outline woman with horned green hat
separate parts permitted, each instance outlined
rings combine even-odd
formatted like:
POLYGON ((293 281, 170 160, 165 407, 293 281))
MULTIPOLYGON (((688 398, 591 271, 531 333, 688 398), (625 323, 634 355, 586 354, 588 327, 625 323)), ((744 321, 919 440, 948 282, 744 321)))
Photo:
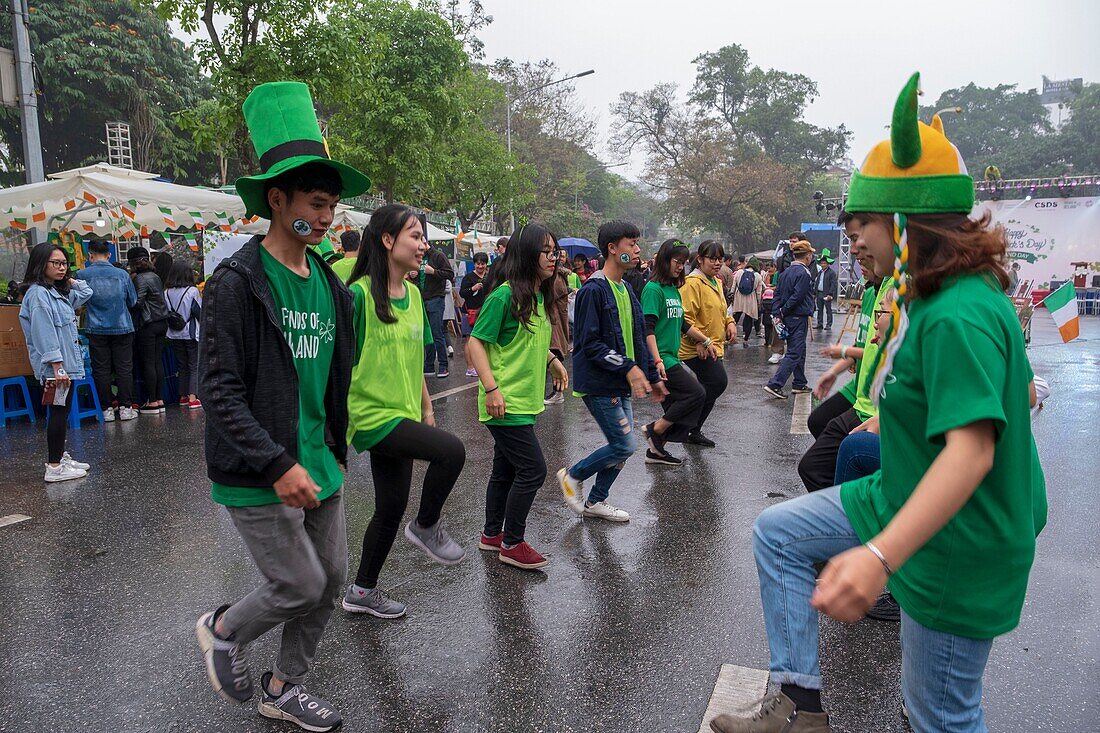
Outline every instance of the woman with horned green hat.
POLYGON ((930 126, 917 121, 917 75, 912 76, 895 106, 890 140, 877 144, 853 178, 846 207, 862 224, 858 244, 871 251, 878 276, 894 275, 898 290, 884 349, 871 390, 880 412, 882 469, 871 476, 770 507, 756 519, 753 538, 771 658, 771 677, 783 687, 750 717, 720 716, 710 724, 715 733, 820 732, 831 729, 821 706, 818 655, 818 612, 848 623, 861 619, 886 584, 901 606, 902 694, 914 731, 987 731, 981 706, 982 679, 994 638, 1017 627, 1039 532, 1046 521, 1045 483, 1031 431, 1028 394, 1032 378, 1016 313, 1004 293, 1005 232, 968 216, 973 206, 973 183, 956 148, 947 139, 937 117, 930 126), (813 563, 829 560, 818 579, 813 563))

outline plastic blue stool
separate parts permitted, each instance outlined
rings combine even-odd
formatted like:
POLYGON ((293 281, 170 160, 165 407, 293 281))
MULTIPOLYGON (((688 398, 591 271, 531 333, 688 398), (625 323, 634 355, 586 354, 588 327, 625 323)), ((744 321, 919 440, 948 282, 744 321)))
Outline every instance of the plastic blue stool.
POLYGON ((23 416, 28 416, 32 424, 36 422, 35 410, 31 400, 26 378, 21 376, 0 379, 0 421, 0 425, 6 427, 7 420, 23 416), (16 388, 15 398, 22 397, 22 407, 8 407, 8 390, 9 386, 16 388))
POLYGON ((103 415, 94 383, 86 377, 72 380, 72 387, 73 392, 71 409, 69 415, 69 428, 79 428, 82 420, 88 417, 95 417, 99 423, 103 423, 103 415), (80 387, 87 387, 91 400, 91 405, 81 405, 80 387))

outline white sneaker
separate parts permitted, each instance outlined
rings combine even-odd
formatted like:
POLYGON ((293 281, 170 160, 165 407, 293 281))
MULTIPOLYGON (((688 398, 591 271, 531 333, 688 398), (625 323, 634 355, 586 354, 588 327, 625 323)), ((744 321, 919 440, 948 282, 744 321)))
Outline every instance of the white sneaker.
POLYGON ((564 403, 564 393, 559 391, 560 392, 555 392, 549 397, 544 400, 544 405, 551 405, 560 404, 564 403))
POLYGON ((66 451, 64 452, 60 462, 63 465, 68 465, 76 469, 87 472, 90 468, 90 464, 85 463, 74 460, 70 454, 66 451))
POLYGON ((74 467, 65 463, 60 463, 55 467, 46 464, 45 470, 44 481, 49 482, 58 482, 81 478, 87 475, 86 471, 74 467))
POLYGON ((782 355, 777 353, 771 356, 768 360, 768 363, 773 364, 778 364, 782 359, 782 355))
POLYGON ((114 409, 110 408, 103 411, 103 422, 107 423, 110 422, 114 422, 116 419, 116 413, 114 409))
POLYGON ((454 349, 452 346, 448 345, 446 348, 446 350, 448 357, 452 357, 454 354, 454 349))
POLYGON ((135 419, 139 416, 137 410, 132 407, 126 406, 119 408, 119 420, 126 421, 135 419))
POLYGON ((580 517, 586 512, 584 505, 585 501, 583 486, 583 482, 577 480, 570 476, 566 468, 562 468, 557 473, 557 477, 562 490, 565 502, 572 511, 580 517))
POLYGON ((602 519, 614 522, 628 522, 630 518, 628 513, 609 504, 604 500, 583 508, 583 516, 602 519))

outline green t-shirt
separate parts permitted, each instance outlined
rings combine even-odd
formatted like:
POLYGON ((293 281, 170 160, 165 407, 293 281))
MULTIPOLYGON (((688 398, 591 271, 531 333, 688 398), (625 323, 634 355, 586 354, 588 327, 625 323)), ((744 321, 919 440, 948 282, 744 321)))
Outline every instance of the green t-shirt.
POLYGON ((492 291, 485 299, 471 335, 485 345, 492 373, 505 401, 505 414, 501 419, 491 418, 486 409, 484 386, 479 383, 479 421, 493 425, 532 425, 544 408, 543 400, 551 334, 551 326, 546 313, 541 292, 537 294, 537 306, 528 325, 523 327, 511 313, 512 291, 509 282, 504 282, 492 291))
POLYGON ((663 285, 651 279, 643 288, 641 300, 642 312, 644 316, 657 316, 657 321, 654 332, 658 350, 666 370, 680 363, 677 354, 680 344, 683 319, 683 307, 678 288, 670 285, 663 285))
POLYGON ((869 541, 893 519, 943 448, 946 432, 988 419, 995 425, 996 441, 993 467, 958 513, 893 575, 888 586, 907 615, 930 629, 972 638, 988 639, 1012 630, 1018 624, 1035 550, 1035 539, 1047 520, 1045 483, 1031 431, 1029 384, 1033 377, 1025 352, 1023 334, 1013 306, 997 285, 981 275, 968 275, 947 281, 938 293, 909 304, 909 328, 879 401, 882 470, 870 476, 844 485, 840 491, 844 510, 861 541, 869 541))
MULTIPOLYGON (((861 311, 854 346, 865 349, 868 335, 871 330, 871 325, 874 320, 875 305, 879 292, 871 283, 866 283, 861 302, 861 311)), ((854 405, 857 399, 857 379, 853 378, 849 380, 841 390, 841 394, 846 398, 848 402, 854 405)), ((857 377, 861 360, 856 360, 856 371, 857 377)))
POLYGON ((348 439, 358 452, 368 451, 386 437, 403 418, 420 422, 422 415, 422 395, 424 380, 422 372, 424 346, 433 342, 420 291, 406 283, 404 298, 390 298, 391 313, 397 320, 393 323, 383 323, 376 314, 373 299, 369 296, 370 278, 364 277, 351 285, 354 302, 354 319, 357 343, 357 361, 353 370, 348 399, 349 420, 348 439))
POLYGON ((629 360, 635 360, 633 333, 633 315, 630 296, 627 285, 621 282, 617 283, 608 279, 613 291, 624 341, 626 355, 629 360))
POLYGON ((574 272, 570 272, 567 278, 568 287, 571 289, 578 290, 582 287, 582 283, 579 276, 574 272))
POLYGON ((887 277, 881 284, 876 295, 871 315, 871 323, 868 329, 866 342, 864 346, 864 354, 859 364, 856 379, 856 398, 853 407, 857 414, 863 421, 877 414, 878 410, 869 394, 876 358, 880 350, 881 344, 874 342, 875 333, 874 316, 875 311, 883 310, 884 301, 894 290, 896 281, 891 277, 887 277))
POLYGON ((357 261, 355 257, 349 257, 345 256, 344 258, 335 262, 330 265, 331 268, 341 281, 346 283, 357 261))
MULTIPOLYGON (((335 309, 332 294, 325 274, 307 258, 310 269, 309 277, 299 276, 279 262, 260 246, 261 260, 276 306, 276 315, 292 353, 298 384, 299 417, 298 422, 297 462, 305 468, 320 489, 318 500, 327 499, 342 486, 343 478, 341 468, 325 441, 326 416, 324 402, 333 354, 335 337, 335 309)), ((225 506, 254 506, 281 502, 273 488, 237 487, 223 485, 215 482, 212 486, 212 498, 225 506)))

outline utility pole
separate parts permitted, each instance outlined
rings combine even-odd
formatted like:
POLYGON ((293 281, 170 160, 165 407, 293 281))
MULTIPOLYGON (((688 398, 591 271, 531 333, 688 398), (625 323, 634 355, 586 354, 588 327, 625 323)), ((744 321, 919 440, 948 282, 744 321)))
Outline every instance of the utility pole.
MULTIPOLYGON (((34 84, 33 63, 27 26, 28 9, 25 0, 11 0, 11 10, 16 70, 22 126, 22 136, 26 183, 37 183, 45 180, 39 127, 37 97, 34 84)), ((30 228, 30 245, 36 245, 39 240, 37 228, 30 228)))

